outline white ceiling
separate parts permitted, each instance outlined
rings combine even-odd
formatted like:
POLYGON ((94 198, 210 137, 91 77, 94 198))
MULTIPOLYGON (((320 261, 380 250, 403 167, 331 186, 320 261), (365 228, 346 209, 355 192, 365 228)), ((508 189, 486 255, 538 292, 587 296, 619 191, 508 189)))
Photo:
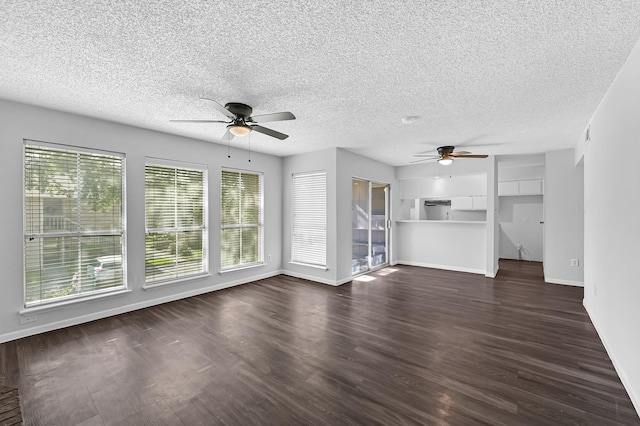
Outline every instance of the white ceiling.
MULTIPOLYGON (((257 114, 291 110, 297 117, 296 121, 266 123, 268 127, 291 135, 285 142, 252 132, 251 149, 282 156, 338 146, 395 166, 412 162, 413 154, 449 144, 486 154, 524 154, 573 147, 640 35, 640 2, 635 0, 437 1, 254 1, 250 2, 189 0, 157 1, 4 1, 0 10, 0 97, 219 143, 225 131, 224 124, 175 124, 168 119, 225 119, 200 97, 249 103, 257 114), (404 116, 420 116, 413 124, 401 124, 404 116)), ((247 138, 235 139, 232 143, 246 148, 247 138)))

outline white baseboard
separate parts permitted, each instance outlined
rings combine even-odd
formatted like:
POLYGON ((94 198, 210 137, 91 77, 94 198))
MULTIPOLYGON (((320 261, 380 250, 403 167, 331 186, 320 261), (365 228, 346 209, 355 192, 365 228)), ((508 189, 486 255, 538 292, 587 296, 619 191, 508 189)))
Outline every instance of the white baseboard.
POLYGON ((556 284, 573 286, 584 287, 584 282, 582 281, 578 281, 568 280, 562 279, 548 278, 545 277, 545 282, 548 283, 556 284))
POLYGON ((347 282, 351 282, 351 278, 339 281, 322 278, 316 276, 308 275, 288 270, 283 270, 282 274, 293 277, 315 282, 332 286, 339 286, 347 282))
POLYGON ((19 330, 0 335, 0 343, 6 342, 38 334, 68 327, 133 311, 190 297, 199 295, 267 278, 279 275, 283 273, 280 269, 266 274, 251 277, 223 283, 162 297, 131 304, 71 318, 59 321, 19 330))
POLYGON ((348 277, 337 281, 336 286, 339 286, 353 281, 353 277, 348 277))
POLYGON ((499 264, 496 264, 494 270, 492 274, 491 273, 485 274, 486 277, 491 278, 495 278, 499 270, 499 264))
POLYGON ((587 304, 583 298, 583 305, 607 353, 612 362, 613 366, 630 398, 631 401, 639 416, 640 416, 640 394, 636 393, 614 354, 612 352, 604 335, 601 331, 601 329, 595 317, 591 313, 587 304))
POLYGON ((417 262, 399 260, 395 263, 404 265, 413 266, 446 270, 454 271, 459 272, 465 272, 485 275, 486 271, 485 270, 470 268, 447 265, 440 265, 427 263, 417 262))

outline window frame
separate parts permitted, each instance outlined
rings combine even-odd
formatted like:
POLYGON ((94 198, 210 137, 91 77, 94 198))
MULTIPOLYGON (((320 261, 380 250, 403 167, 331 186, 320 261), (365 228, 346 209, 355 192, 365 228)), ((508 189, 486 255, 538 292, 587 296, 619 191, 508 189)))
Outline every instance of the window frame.
MULTIPOLYGON (((194 163, 151 157, 145 157, 144 180, 145 180, 144 197, 145 201, 144 218, 145 240, 145 250, 144 257, 145 265, 144 282, 143 289, 149 289, 188 281, 210 275, 209 264, 209 181, 208 166, 205 164, 194 163), (152 166, 178 170, 185 170, 203 172, 202 179, 203 184, 202 191, 203 195, 202 204, 202 226, 193 226, 181 227, 177 226, 166 228, 148 228, 146 200, 147 193, 146 188, 147 166, 152 166), (202 234, 202 271, 158 280, 147 281, 146 264, 147 260, 146 247, 146 237, 151 233, 159 233, 193 231, 195 230, 201 230, 202 234)), ((175 248, 177 253, 178 247, 175 248)))
MULTIPOLYGON (((50 309, 67 305, 130 292, 128 285, 127 262, 127 203, 126 154, 119 152, 36 140, 24 138, 22 150, 22 226, 23 242, 22 247, 23 289, 23 308, 20 313, 26 312, 50 309), (72 153, 77 156, 85 154, 119 158, 121 167, 120 230, 99 230, 83 231, 79 230, 62 232, 38 232, 27 232, 27 192, 26 179, 27 175, 26 164, 28 147, 39 149, 72 153), (28 303, 27 298, 27 242, 36 238, 42 239, 52 238, 77 237, 80 245, 82 236, 87 237, 120 236, 121 244, 120 250, 122 261, 122 285, 46 299, 28 303)), ((80 220, 81 212, 81 197, 77 196, 77 216, 80 220)), ((39 262, 41 271, 43 267, 44 254, 40 251, 39 262)), ((77 165, 76 169, 79 174, 80 169, 77 165)), ((80 192, 78 187, 75 192, 80 192)))
POLYGON ((294 173, 291 176, 291 252, 290 254, 291 258, 290 263, 315 268, 327 270, 327 248, 328 246, 327 241, 328 235, 327 231, 328 223, 328 175, 326 170, 318 170, 313 171, 294 173), (296 178, 305 177, 309 177, 312 176, 322 176, 324 180, 324 186, 325 190, 324 199, 324 211, 325 215, 324 220, 324 239, 325 249, 323 254, 324 258, 324 262, 318 263, 309 261, 309 259, 305 259, 297 258, 296 231, 296 178))
MULTIPOLYGON (((222 274, 233 271, 251 268, 264 265, 264 201, 265 197, 264 192, 264 172, 226 167, 222 167, 220 174, 220 247, 220 268, 219 273, 222 274), (256 175, 259 180, 259 192, 260 198, 259 207, 258 224, 245 225, 241 224, 227 225, 223 224, 222 207, 224 206, 223 195, 223 175, 225 172, 232 173, 256 175), (258 260, 254 262, 240 263, 225 267, 222 264, 222 245, 223 231, 226 229, 241 228, 245 228, 258 227, 258 237, 259 241, 258 250, 258 260)), ((239 251, 242 253, 242 246, 239 251)))

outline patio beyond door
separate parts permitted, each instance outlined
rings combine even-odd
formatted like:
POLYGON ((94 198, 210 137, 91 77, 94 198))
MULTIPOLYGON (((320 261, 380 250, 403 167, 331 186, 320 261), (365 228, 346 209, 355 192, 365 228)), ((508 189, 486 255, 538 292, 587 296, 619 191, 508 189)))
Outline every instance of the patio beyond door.
POLYGON ((388 222, 389 209, 388 204, 389 185, 355 178, 352 182, 352 273, 356 275, 388 264, 388 222))

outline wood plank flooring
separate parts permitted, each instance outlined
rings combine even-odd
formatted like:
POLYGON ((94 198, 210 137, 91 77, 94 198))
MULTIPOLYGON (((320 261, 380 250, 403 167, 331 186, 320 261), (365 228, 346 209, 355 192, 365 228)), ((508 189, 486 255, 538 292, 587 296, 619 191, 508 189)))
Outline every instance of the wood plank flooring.
POLYGON ((5 386, 0 386, 0 425, 5 426, 22 425, 23 421, 21 411, 19 393, 18 389, 5 386))
POLYGON ((297 424, 436 425, 476 425, 640 424, 638 417, 582 305, 582 288, 543 284, 540 264, 503 260, 496 280, 478 275, 405 266, 389 267, 337 288, 281 276, 0 345, 0 384, 20 388, 26 425, 293 425, 297 424))

